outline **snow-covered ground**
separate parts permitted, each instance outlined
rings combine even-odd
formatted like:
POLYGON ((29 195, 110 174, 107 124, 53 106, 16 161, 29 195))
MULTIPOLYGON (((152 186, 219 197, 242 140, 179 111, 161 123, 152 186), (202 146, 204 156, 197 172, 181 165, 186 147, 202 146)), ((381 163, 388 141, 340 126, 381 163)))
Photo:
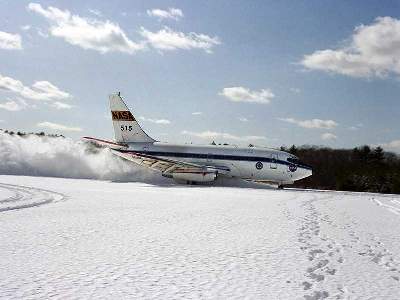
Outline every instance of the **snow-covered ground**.
POLYGON ((95 298, 218 299, 400 299, 400 196, 337 192, 326 192, 223 187, 204 187, 112 182, 81 179, 67 179, 2 175, 0 181, 0 298, 56 298, 95 298))

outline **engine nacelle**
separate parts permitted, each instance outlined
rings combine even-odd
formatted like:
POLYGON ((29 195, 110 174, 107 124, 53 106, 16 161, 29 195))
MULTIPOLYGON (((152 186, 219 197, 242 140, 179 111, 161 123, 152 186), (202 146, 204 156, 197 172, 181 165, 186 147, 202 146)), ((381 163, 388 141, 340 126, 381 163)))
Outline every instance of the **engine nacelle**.
POLYGON ((173 173, 172 174, 172 178, 177 181, 196 182, 211 182, 215 180, 217 176, 217 174, 215 171, 211 172, 210 171, 198 172, 181 172, 177 171, 173 173))

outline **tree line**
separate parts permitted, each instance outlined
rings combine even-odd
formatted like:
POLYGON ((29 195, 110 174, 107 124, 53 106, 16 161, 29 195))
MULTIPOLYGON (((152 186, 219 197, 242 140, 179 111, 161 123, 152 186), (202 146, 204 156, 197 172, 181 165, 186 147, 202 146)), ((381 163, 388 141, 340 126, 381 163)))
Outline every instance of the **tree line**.
POLYGON ((364 192, 393 193, 400 194, 400 157, 394 153, 386 152, 380 147, 373 148, 367 145, 350 149, 333 149, 325 147, 307 146, 297 147, 293 145, 291 148, 281 147, 281 150, 289 152, 296 156, 305 163, 312 166, 313 172, 312 176, 299 181, 294 184, 295 187, 304 188, 353 191, 364 192))
POLYGON ((61 134, 47 134, 44 132, 35 132, 37 133, 31 132, 27 133, 22 131, 19 131, 15 132, 11 130, 6 130, 0 129, 0 131, 4 132, 6 134, 13 136, 15 135, 21 137, 27 137, 33 135, 35 135, 41 137, 45 137, 43 136, 58 138, 58 137, 65 138, 65 136, 61 134))

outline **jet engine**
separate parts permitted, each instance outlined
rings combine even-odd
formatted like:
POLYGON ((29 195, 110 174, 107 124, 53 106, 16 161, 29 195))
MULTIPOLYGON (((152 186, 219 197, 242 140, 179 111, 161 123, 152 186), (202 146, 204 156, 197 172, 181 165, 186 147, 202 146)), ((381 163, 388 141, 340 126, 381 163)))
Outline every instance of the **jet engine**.
POLYGON ((184 181, 189 183, 194 182, 204 183, 207 182, 211 182, 215 180, 217 176, 217 172, 215 170, 211 171, 206 171, 208 170, 202 171, 183 171, 176 170, 176 171, 172 173, 172 178, 177 181, 184 181))

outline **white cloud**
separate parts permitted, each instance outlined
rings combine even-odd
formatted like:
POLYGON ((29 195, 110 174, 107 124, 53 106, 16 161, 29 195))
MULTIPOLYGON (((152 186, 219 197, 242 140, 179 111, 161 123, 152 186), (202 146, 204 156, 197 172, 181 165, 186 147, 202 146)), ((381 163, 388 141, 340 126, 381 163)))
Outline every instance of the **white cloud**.
POLYGON ((73 106, 69 104, 57 101, 53 103, 50 105, 58 110, 67 109, 71 109, 73 106))
POLYGON ((98 17, 102 17, 102 12, 98 10, 94 9, 89 9, 89 12, 97 16, 98 17))
POLYGON ((109 21, 101 21, 94 19, 90 19, 71 14, 68 10, 61 10, 55 7, 50 6, 46 9, 39 4, 35 3, 29 3, 28 9, 46 18, 51 24, 49 31, 51 35, 62 38, 70 44, 79 46, 85 49, 90 49, 105 53, 114 51, 132 54, 138 50, 142 50, 145 46, 142 44, 134 42, 128 38, 123 30, 116 24, 109 21))
POLYGON ((184 16, 182 10, 180 9, 174 8, 170 8, 167 10, 157 9, 147 10, 147 14, 152 17, 156 17, 160 20, 165 19, 172 19, 177 21, 178 20, 184 16))
POLYGON ((49 101, 67 99, 71 97, 69 93, 61 90, 59 88, 47 81, 37 81, 29 87, 24 85, 21 81, 14 79, 10 77, 2 76, 0 73, 0 89, 12 92, 21 96, 25 98, 36 100, 49 101))
POLYGON ((278 118, 278 120, 279 120, 290 123, 295 124, 300 127, 311 129, 333 129, 338 126, 338 125, 339 124, 332 120, 310 119, 312 120, 298 120, 291 118, 278 118))
POLYGON ((22 29, 20 30, 27 31, 31 29, 31 26, 29 25, 25 25, 20 27, 22 29))
POLYGON ((171 123, 169 120, 165 119, 156 119, 146 118, 142 116, 138 118, 141 120, 147 122, 149 122, 162 125, 167 125, 171 123))
POLYGON ((251 141, 264 140, 267 138, 263 136, 240 136, 234 135, 227 133, 211 131, 196 132, 188 131, 187 132, 186 130, 181 132, 181 134, 186 135, 197 137, 203 139, 221 139, 237 141, 251 141))
POLYGON ((0 109, 4 109, 10 111, 18 111, 26 109, 28 106, 26 102, 22 100, 18 101, 12 100, 8 100, 8 101, 4 103, 0 103, 0 109))
POLYGON ((161 50, 194 49, 202 49, 211 54, 213 46, 220 44, 219 37, 211 37, 205 34, 199 34, 192 32, 186 34, 182 32, 177 32, 167 27, 165 27, 157 32, 152 32, 142 27, 139 32, 144 40, 137 42, 132 41, 120 27, 119 25, 108 20, 102 21, 92 18, 85 18, 78 15, 74 15, 69 11, 50 6, 47 9, 36 3, 29 3, 28 9, 46 18, 51 24, 49 31, 52 36, 62 38, 69 43, 83 48, 97 51, 101 53, 114 52, 122 52, 132 54, 138 51, 143 50, 148 46, 161 50))
POLYGON ((239 117, 239 119, 238 117, 239 121, 244 122, 248 122, 248 119, 244 117, 239 117))
POLYGON ((227 98, 231 101, 236 102, 250 102, 255 103, 268 104, 275 96, 270 89, 262 89, 259 91, 252 91, 243 87, 239 86, 237 87, 231 87, 225 88, 218 94, 227 98))
POLYGON ((192 115, 201 115, 204 113, 200 112, 192 112, 192 115))
POLYGON ((337 138, 337 136, 331 133, 325 133, 321 135, 321 138, 324 140, 336 140, 337 138))
POLYGON ((18 34, 13 34, 1 31, 0 32, 0 49, 13 50, 21 50, 22 48, 21 36, 18 34))
POLYGON ((289 89, 292 93, 299 94, 301 91, 301 89, 297 88, 291 88, 289 89))
POLYGON ((345 47, 334 50, 330 49, 316 51, 309 55, 305 55, 301 64, 307 68, 315 70, 320 70, 356 77, 373 77, 371 76, 383 77, 389 73, 400 74, 400 20, 389 17, 379 17, 370 25, 363 25, 356 27, 352 36, 350 44, 345 47))
POLYGON ((142 27, 139 33, 146 39, 146 43, 150 45, 154 48, 160 50, 165 50, 163 51, 182 49, 186 50, 193 49, 202 49, 208 53, 212 53, 212 48, 217 45, 221 43, 218 37, 211 37, 205 34, 199 34, 192 32, 187 34, 180 32, 174 31, 168 27, 165 27, 157 32, 153 32, 149 31, 142 27))
POLYGON ((71 127, 55 123, 45 121, 37 124, 38 127, 48 128, 49 129, 61 131, 73 131, 78 132, 83 130, 79 127, 71 127))
POLYGON ((395 153, 400 153, 400 139, 398 140, 394 140, 390 142, 386 143, 380 145, 381 147, 388 151, 397 152, 395 153))
POLYGON ((51 100, 58 99, 66 99, 70 97, 68 93, 61 90, 59 88, 47 81, 36 81, 32 86, 32 87, 31 91, 27 90, 24 94, 25 97, 33 99, 40 99, 38 100, 45 99, 51 100))

